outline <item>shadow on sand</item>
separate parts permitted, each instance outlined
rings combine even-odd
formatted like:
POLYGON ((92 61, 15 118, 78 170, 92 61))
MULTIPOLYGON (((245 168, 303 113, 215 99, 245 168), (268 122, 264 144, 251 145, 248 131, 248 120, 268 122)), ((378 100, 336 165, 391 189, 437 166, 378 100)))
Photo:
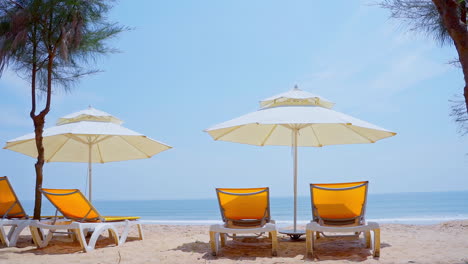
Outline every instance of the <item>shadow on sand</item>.
MULTIPOLYGON (((365 247, 365 242, 363 238, 358 239, 352 238, 322 238, 319 239, 314 251, 313 256, 309 256, 309 259, 314 259, 318 261, 325 260, 344 260, 356 262, 361 262, 366 260, 370 258, 373 258, 373 254, 372 250, 365 247)), ((391 245, 386 243, 382 243, 380 248, 391 247, 391 245)), ((304 248, 305 251, 305 245, 304 248)))
POLYGON ((209 243, 205 242, 196 241, 191 243, 186 243, 171 250, 179 251, 188 252, 194 252, 198 253, 203 254, 203 259, 211 260, 218 259, 244 260, 253 261, 257 258, 271 258, 271 240, 267 238, 264 237, 260 238, 247 238, 227 239, 226 246, 222 248, 218 256, 212 256, 209 243))
MULTIPOLYGON (((279 236, 278 256, 274 257, 271 254, 271 240, 263 237, 258 239, 252 238, 244 238, 234 240, 230 239, 226 242, 226 246, 222 248, 218 256, 212 256, 210 252, 210 247, 209 243, 197 241, 183 244, 171 250, 203 254, 203 259, 211 260, 216 259, 222 259, 254 261, 258 258, 291 258, 299 260, 344 260, 358 262, 364 261, 372 257, 372 250, 365 248, 363 239, 358 240, 349 238, 335 238, 319 239, 313 256, 305 257, 305 238, 294 241, 285 236, 279 236)), ((380 248, 390 247, 391 245, 383 243, 380 248)))
MULTIPOLYGON (((78 241, 73 241, 69 238, 64 236, 62 237, 54 237, 45 248, 36 248, 34 244, 30 235, 25 236, 21 236, 17 243, 17 248, 31 248, 27 250, 18 251, 14 251, 15 253, 20 254, 25 254, 46 255, 64 255, 74 253, 78 253, 83 252, 80 245, 78 241)), ((110 247, 114 247, 116 246, 113 239, 109 238, 110 237, 101 236, 98 240, 96 244, 95 249, 110 247)), ((140 241, 138 238, 128 237, 125 243, 128 243, 134 241, 140 241)))

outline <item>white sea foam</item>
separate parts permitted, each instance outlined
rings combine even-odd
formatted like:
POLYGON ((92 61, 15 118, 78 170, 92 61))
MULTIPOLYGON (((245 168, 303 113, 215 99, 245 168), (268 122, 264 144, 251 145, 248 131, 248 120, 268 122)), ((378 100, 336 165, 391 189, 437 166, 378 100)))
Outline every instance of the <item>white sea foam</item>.
POLYGON ((203 225, 220 224, 223 222, 219 220, 147 220, 143 219, 141 222, 144 224, 150 224, 169 225, 203 225))
MULTIPOLYGON (((468 220, 468 215, 462 215, 458 216, 436 217, 418 217, 396 218, 387 218, 371 219, 367 219, 367 221, 372 221, 384 224, 385 223, 412 224, 432 224, 444 222, 448 221, 461 220, 468 220)), ((203 225, 222 224, 222 220, 160 220, 142 219, 143 224, 175 225, 203 225)), ((277 226, 281 227, 292 226, 294 221, 288 220, 277 220, 276 222, 277 226)), ((310 222, 310 220, 298 220, 297 223, 298 225, 303 226, 310 222)))
POLYGON ((367 219, 368 221, 372 221, 380 223, 391 223, 412 224, 432 224, 444 222, 448 221, 463 220, 468 220, 468 215, 464 215, 462 216, 458 216, 436 217, 419 217, 397 218, 393 218, 371 219, 367 219))

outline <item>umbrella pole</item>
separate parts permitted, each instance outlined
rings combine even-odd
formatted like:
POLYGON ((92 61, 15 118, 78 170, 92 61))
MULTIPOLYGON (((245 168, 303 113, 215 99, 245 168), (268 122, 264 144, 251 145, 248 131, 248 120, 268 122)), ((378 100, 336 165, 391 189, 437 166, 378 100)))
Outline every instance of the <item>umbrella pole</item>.
POLYGON ((89 152, 88 169, 88 175, 89 179, 88 180, 89 188, 89 192, 88 196, 90 203, 92 200, 92 161, 92 145, 93 144, 89 143, 89 152))
POLYGON ((298 231, 297 230, 297 143, 298 129, 294 127, 293 132, 294 130, 293 137, 294 157, 294 232, 298 231))

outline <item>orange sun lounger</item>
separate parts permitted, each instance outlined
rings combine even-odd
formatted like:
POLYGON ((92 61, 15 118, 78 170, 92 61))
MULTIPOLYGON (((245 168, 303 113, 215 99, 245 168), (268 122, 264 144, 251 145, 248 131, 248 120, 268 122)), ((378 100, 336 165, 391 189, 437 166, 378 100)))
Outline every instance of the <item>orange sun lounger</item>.
POLYGON ((216 190, 222 218, 224 224, 210 225, 210 243, 212 254, 215 255, 219 254, 220 247, 224 246, 226 241, 227 234, 243 234, 268 233, 272 243, 272 255, 277 255, 277 231, 276 226, 270 216, 269 188, 217 188, 216 190), (221 243, 218 242, 221 237, 221 243))
POLYGON ((79 242, 83 250, 86 252, 94 250, 97 241, 99 237, 103 232, 108 231, 109 236, 113 238, 116 245, 120 247, 126 240, 131 227, 136 226, 138 230, 139 240, 143 239, 143 233, 139 217, 103 216, 96 209, 78 189, 41 189, 43 194, 56 208, 66 219, 59 221, 37 221, 31 224, 31 230, 36 246, 41 248, 47 246, 55 233, 66 233, 70 232, 79 242), (89 230, 93 230, 92 234, 87 242, 85 234, 89 230), (124 229, 119 235, 119 227, 124 229), (55 230, 64 230, 67 232, 58 232, 55 230), (44 230, 50 230, 46 234, 44 230))
POLYGON ((25 211, 18 199, 7 177, 5 176, 0 178, 0 243, 8 247, 11 246, 15 246, 21 232, 27 227, 28 227, 31 221, 25 212, 25 211), (9 227, 9 231, 7 232, 5 227, 9 227))
MULTIPOLYGON (((334 233, 355 233, 351 236, 358 238, 360 233, 364 233, 366 243, 366 247, 370 248, 371 240, 371 230, 373 234, 374 245, 373 252, 374 257, 378 257, 380 253, 380 229, 377 222, 365 222, 365 211, 367 195, 368 181, 341 183, 319 184, 310 184, 312 211, 312 221, 306 227, 306 254, 312 254, 318 238, 322 235, 324 237, 330 237, 330 235, 325 235, 325 232, 334 233)), ((335 235, 331 237, 341 237, 335 235)))

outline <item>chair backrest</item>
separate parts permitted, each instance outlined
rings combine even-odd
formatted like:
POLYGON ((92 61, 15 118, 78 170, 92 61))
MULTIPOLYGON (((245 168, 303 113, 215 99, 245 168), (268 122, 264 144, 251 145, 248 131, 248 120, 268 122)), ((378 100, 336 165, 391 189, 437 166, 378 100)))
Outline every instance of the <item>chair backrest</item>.
POLYGON ((254 220, 267 223, 270 221, 269 189, 267 186, 263 188, 217 188, 216 190, 223 221, 227 223, 228 221, 232 220, 239 223, 239 221, 246 220, 254 220))
POLYGON ((41 189, 41 191, 44 195, 57 209, 64 217, 74 220, 82 222, 91 222, 104 221, 104 219, 97 210, 88 200, 78 189, 41 189))
POLYGON ((367 193, 368 185, 368 181, 362 181, 360 182, 340 183, 318 184, 310 184, 312 205, 312 212, 313 220, 320 224, 333 225, 356 225, 363 224, 365 220, 364 218, 365 212, 367 193))
POLYGON ((0 219, 19 218, 26 218, 28 217, 24 210, 15 193, 7 177, 5 176, 0 178, 0 219))

